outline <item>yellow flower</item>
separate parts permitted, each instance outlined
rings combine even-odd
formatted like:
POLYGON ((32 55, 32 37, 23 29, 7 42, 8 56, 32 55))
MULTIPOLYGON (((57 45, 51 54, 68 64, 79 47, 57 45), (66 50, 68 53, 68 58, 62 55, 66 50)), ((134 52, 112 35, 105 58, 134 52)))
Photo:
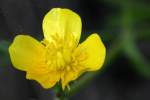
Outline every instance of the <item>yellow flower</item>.
POLYGON ((82 25, 80 17, 75 13, 72 11, 68 9, 54 8, 45 15, 43 22, 43 29, 44 37, 43 41, 40 42, 33 38, 33 37, 26 35, 20 35, 16 36, 13 42, 9 48, 10 57, 13 65, 16 68, 23 71, 26 71, 26 78, 31 80, 35 80, 41 84, 44 88, 49 88, 53 87, 56 83, 60 81, 63 89, 72 81, 78 78, 83 72, 88 71, 94 71, 100 69, 104 62, 105 56, 105 51, 106 53, 105 47, 102 42, 99 36, 95 33, 89 36, 83 43, 79 44, 79 41, 81 33, 81 29, 82 25))

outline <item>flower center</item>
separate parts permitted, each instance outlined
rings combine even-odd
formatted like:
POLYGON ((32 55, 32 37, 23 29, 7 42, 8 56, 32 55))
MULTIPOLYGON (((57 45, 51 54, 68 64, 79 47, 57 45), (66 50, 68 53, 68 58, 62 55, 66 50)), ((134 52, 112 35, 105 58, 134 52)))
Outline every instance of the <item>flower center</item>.
POLYGON ((46 59, 45 61, 49 68, 52 69, 56 69, 57 71, 61 71, 73 69, 76 68, 73 66, 80 66, 80 64, 85 58, 86 60, 86 55, 81 52, 80 50, 76 50, 75 46, 73 46, 73 44, 70 40, 68 43, 67 38, 64 42, 64 39, 57 37, 58 38, 54 37, 53 36, 53 41, 51 42, 45 41, 44 39, 43 43, 46 47, 46 54, 45 52, 46 56, 45 55, 46 59), (75 68, 72 68, 73 67, 75 68))

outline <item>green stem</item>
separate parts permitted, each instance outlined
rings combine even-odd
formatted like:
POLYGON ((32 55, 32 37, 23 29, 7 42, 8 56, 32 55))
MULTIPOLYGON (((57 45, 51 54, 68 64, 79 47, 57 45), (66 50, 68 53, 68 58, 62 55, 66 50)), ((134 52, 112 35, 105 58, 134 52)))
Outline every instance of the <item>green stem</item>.
POLYGON ((62 90, 61 83, 60 82, 56 84, 54 88, 53 86, 53 88, 55 95, 55 100, 68 100, 68 97, 66 93, 66 90, 62 90))

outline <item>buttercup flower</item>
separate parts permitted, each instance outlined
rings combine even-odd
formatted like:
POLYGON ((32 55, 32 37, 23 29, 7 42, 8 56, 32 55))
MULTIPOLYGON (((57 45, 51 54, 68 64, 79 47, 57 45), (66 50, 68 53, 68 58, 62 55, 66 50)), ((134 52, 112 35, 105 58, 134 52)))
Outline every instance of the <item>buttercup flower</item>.
POLYGON ((42 41, 38 41, 32 37, 27 35, 20 35, 16 36, 12 44, 10 45, 9 50, 11 60, 14 67, 20 70, 25 71, 26 71, 26 78, 31 80, 35 80, 41 84, 44 88, 49 88, 53 87, 56 83, 60 81, 63 89, 72 81, 78 78, 83 72, 90 71, 95 71, 101 68, 104 62, 105 56, 105 47, 102 42, 99 36, 95 33, 89 36, 83 43, 79 44, 79 41, 81 33, 81 29, 82 25, 80 17, 75 13, 69 9, 53 8, 52 10, 48 12, 44 18, 43 23, 43 28, 44 38, 42 41))

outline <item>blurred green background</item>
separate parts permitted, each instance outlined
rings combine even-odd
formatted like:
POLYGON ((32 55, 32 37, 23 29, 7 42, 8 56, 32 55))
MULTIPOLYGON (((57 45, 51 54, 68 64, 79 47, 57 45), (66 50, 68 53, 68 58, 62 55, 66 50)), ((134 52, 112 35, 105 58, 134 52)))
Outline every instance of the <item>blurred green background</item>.
POLYGON ((70 100, 150 100, 150 34, 150 0, 0 0, 0 100, 53 100, 55 96, 54 91, 50 89, 45 91, 37 82, 31 81, 25 79, 25 73, 14 69, 11 64, 8 53, 8 48, 14 37, 18 34, 27 34, 32 36, 40 40, 43 38, 42 33, 42 21, 44 16, 51 8, 56 7, 68 8, 74 11, 80 15, 82 19, 83 26, 82 33, 82 37, 81 41, 85 40, 86 37, 92 33, 95 32, 99 33, 107 49, 107 54, 105 63, 103 67, 100 71, 94 72, 90 72, 83 75, 76 81, 71 84, 71 91, 65 91, 65 95, 69 97, 70 100))

